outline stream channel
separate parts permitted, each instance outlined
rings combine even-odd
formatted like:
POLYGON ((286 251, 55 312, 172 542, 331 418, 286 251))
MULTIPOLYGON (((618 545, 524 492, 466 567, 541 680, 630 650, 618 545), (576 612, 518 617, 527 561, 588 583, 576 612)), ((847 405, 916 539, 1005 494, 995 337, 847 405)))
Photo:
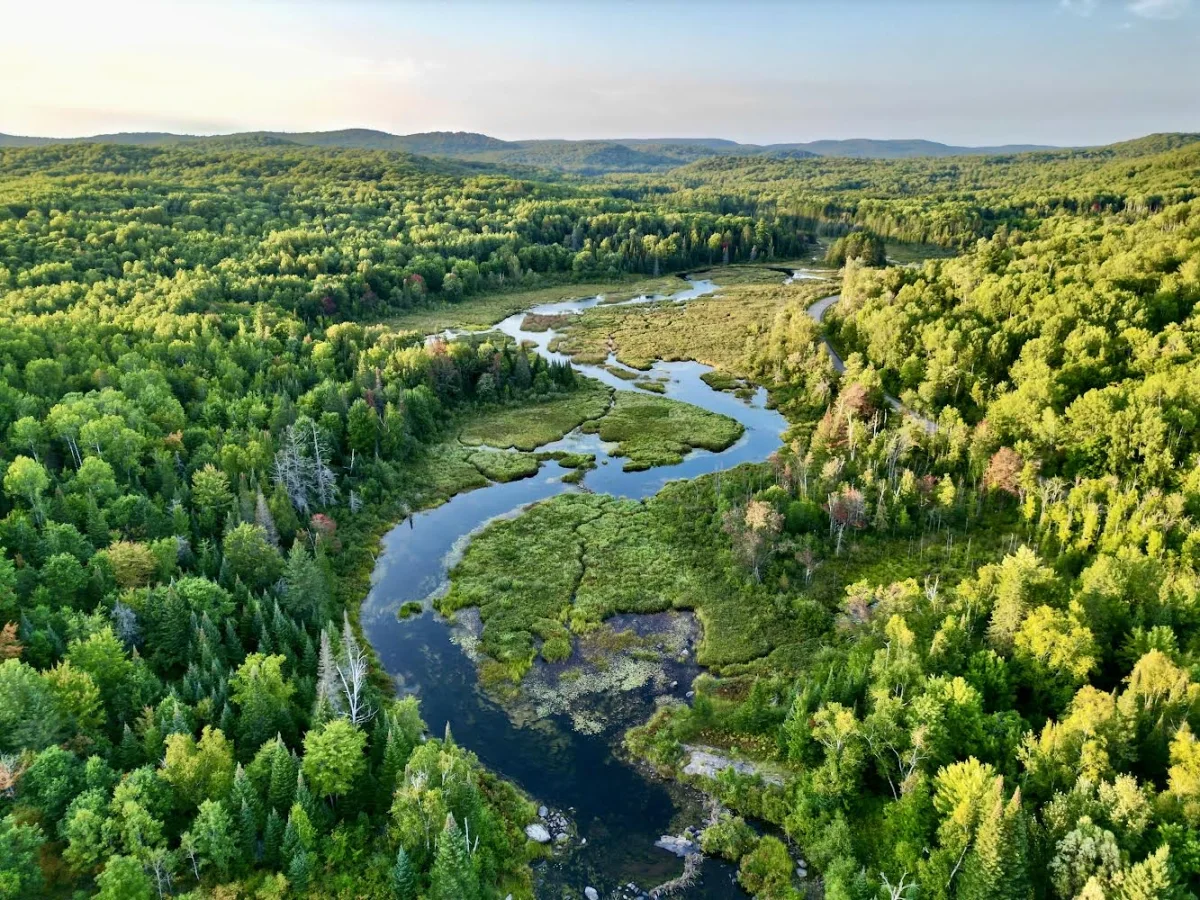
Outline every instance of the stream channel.
MULTIPOLYGON (((693 478, 744 463, 763 461, 780 446, 787 420, 765 405, 766 393, 761 387, 748 402, 711 388, 700 379, 710 368, 695 362, 658 362, 643 376, 663 382, 666 396, 739 420, 746 430, 740 439, 724 452, 691 451, 680 464, 635 472, 623 471, 621 458, 610 458, 600 437, 576 432, 540 449, 596 453, 597 468, 587 472, 581 486, 562 483, 566 470, 553 461, 544 462, 536 476, 461 493, 439 507, 413 514, 385 536, 362 613, 363 629, 401 693, 414 693, 420 698, 422 715, 433 733, 440 735, 448 722, 457 742, 477 754, 484 765, 521 786, 540 803, 565 813, 578 826, 570 850, 537 867, 537 897, 582 897, 584 886, 595 886, 601 897, 636 896, 624 888, 632 882, 644 891, 681 873, 682 861, 653 843, 660 837, 703 822, 696 795, 686 788, 657 779, 620 758, 616 752, 624 730, 649 718, 657 696, 672 695, 682 699, 700 668, 689 662, 670 662, 664 675, 620 699, 620 709, 592 734, 575 730, 567 713, 517 718, 479 688, 475 663, 463 649, 462 629, 431 610, 430 600, 446 587, 448 573, 473 535, 495 518, 516 514, 527 505, 567 491, 583 489, 636 499, 652 496, 669 480, 693 478), (396 616, 401 603, 414 600, 425 602, 426 611, 403 621, 396 616)), ((712 858, 704 860, 698 882, 675 896, 698 900, 744 897, 731 866, 712 858)), ((518 341, 529 341, 549 360, 570 361, 547 348, 555 333, 522 331, 523 312, 494 326, 518 341)), ((687 288, 667 297, 638 297, 628 303, 662 300, 685 302, 714 292, 716 284, 691 278, 687 288)), ((602 296, 537 306, 527 312, 544 315, 579 312, 602 302, 602 296)), ((574 364, 578 372, 619 390, 642 390, 599 366, 574 364)))

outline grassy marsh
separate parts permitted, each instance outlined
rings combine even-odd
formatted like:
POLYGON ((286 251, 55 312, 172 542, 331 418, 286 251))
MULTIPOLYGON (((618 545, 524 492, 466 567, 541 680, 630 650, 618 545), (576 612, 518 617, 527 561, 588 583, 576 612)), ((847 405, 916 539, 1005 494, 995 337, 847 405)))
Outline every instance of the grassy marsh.
POLYGON ((413 331, 429 334, 451 328, 486 329, 510 315, 539 305, 571 299, 584 298, 603 294, 607 300, 615 302, 647 294, 665 293, 679 289, 680 281, 673 277, 665 276, 657 278, 634 277, 625 282, 615 281, 559 284, 518 291, 492 293, 471 297, 455 303, 441 302, 422 308, 407 310, 387 320, 388 325, 400 331, 413 331))
POLYGON ((719 451, 732 445, 741 435, 744 429, 736 420, 676 400, 623 391, 617 393, 607 414, 586 424, 584 430, 598 433, 602 440, 619 443, 613 455, 627 458, 625 469, 629 471, 677 463, 694 447, 719 451))
POLYGON ((458 435, 464 444, 530 451, 559 439, 585 422, 603 416, 611 402, 611 389, 594 382, 587 382, 571 393, 555 395, 536 403, 499 408, 471 417, 458 435))

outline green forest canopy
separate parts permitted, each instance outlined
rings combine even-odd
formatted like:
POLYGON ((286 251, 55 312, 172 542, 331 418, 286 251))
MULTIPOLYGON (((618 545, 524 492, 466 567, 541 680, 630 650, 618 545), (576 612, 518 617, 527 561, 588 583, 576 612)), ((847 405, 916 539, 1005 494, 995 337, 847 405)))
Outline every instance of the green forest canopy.
MULTIPOLYGON (((809 254, 813 238, 863 229, 880 238, 937 243, 967 252, 920 268, 861 268, 851 258, 829 332, 849 358, 843 378, 830 373, 814 327, 794 304, 763 326, 749 365, 796 426, 765 487, 761 472, 681 494, 698 508, 664 537, 704 556, 802 636, 789 650, 731 668, 651 724, 640 751, 668 764, 697 733, 770 759, 791 773, 784 791, 727 780, 720 794, 731 811, 775 822, 822 877, 826 896, 870 898, 904 878, 932 897, 1166 897, 1200 887, 1196 574, 1200 496, 1196 435, 1200 152, 1193 142, 1157 137, 1110 148, 979 158, 893 160, 709 158, 665 172, 557 181, 391 152, 277 145, 147 147, 60 144, 0 153, 0 898, 81 891, 107 898, 214 892, 232 881, 248 896, 529 897, 528 802, 447 738, 423 742, 418 707, 350 674, 372 667, 352 624, 376 534, 408 503, 456 490, 427 452, 469 416, 577 390, 575 373, 502 341, 434 343, 375 324, 391 311, 555 280, 606 279, 809 254), (903 547, 972 534, 997 557, 982 568, 958 557, 948 583, 921 581, 903 547), (885 387, 939 423, 934 434, 877 416, 885 387), (907 565, 894 582, 854 567, 870 547, 907 565)), ((743 883, 761 897, 794 897, 789 852, 776 838, 748 838, 730 818, 707 840, 742 863, 743 883)))

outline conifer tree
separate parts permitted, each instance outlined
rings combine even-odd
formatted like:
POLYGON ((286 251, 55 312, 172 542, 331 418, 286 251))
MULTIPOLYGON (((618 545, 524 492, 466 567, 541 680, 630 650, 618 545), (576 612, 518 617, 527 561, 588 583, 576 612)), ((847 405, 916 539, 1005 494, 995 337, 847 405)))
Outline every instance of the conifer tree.
POLYGON ((445 826, 437 838, 433 865, 430 871, 430 887, 427 900, 477 900, 480 896, 478 876, 467 847, 465 837, 451 813, 447 815, 445 826))
POLYGON ((397 852, 396 860, 391 873, 392 886, 395 900, 417 900, 418 879, 404 847, 400 847, 397 852))

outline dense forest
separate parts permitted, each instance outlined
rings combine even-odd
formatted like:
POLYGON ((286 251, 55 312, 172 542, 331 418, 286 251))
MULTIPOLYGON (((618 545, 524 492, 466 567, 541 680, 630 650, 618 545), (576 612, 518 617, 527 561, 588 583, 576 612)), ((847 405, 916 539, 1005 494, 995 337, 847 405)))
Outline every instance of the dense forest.
MULTIPOLYGON (((698 608, 709 631, 692 702, 668 705, 629 738, 630 752, 678 775, 684 745, 701 738, 782 774, 770 779, 728 771, 707 785, 723 806, 702 837, 706 852, 739 862, 743 887, 761 898, 1141 898, 1188 896, 1200 891, 1200 525, 1200 363, 1200 146, 1181 135, 1106 148, 981 158, 874 160, 711 158, 659 174, 562 181, 385 151, 273 145, 142 147, 76 143, 0 152, 0 896, 494 898, 532 896, 531 799, 481 766, 448 732, 428 735, 414 697, 397 698, 356 626, 377 537, 388 524, 459 489, 438 470, 438 442, 474 416, 508 414, 589 389, 574 370, 497 336, 444 341, 386 324, 397 314, 560 281, 608 280, 796 258, 826 238, 843 297, 820 325, 805 313, 813 292, 752 286, 723 300, 755 311, 728 334, 730 374, 766 385, 793 427, 771 463, 671 487, 646 505, 559 497, 654 537, 664 566, 707 572, 703 594, 659 605, 698 608), (938 244, 962 254, 911 266, 888 265, 884 239, 938 244), (823 335, 847 357, 844 373, 832 370, 823 335)), ((626 602, 602 590, 589 619, 610 615, 626 602)), ((567 608, 552 637, 565 653, 567 608)))

